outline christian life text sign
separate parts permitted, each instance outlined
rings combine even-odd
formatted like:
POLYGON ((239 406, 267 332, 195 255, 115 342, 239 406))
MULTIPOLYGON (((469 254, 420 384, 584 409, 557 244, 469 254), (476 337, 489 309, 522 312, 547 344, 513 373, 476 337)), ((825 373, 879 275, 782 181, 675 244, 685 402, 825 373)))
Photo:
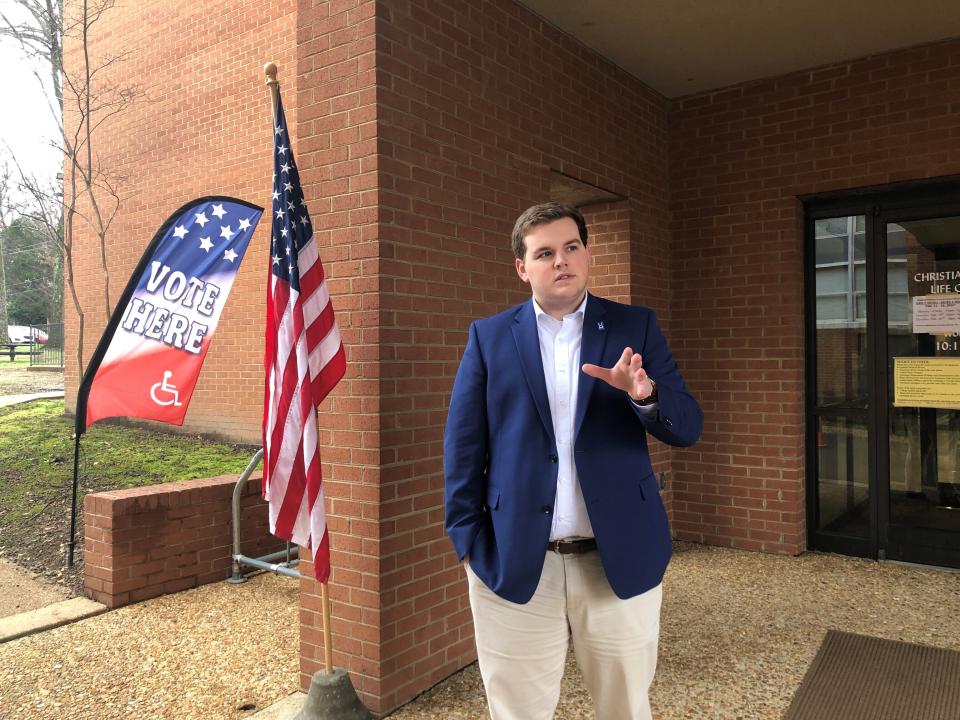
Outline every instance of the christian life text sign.
POLYGON ((960 295, 952 294, 947 294, 928 296, 916 296, 912 298, 913 322, 913 333, 923 333, 936 334, 960 332, 960 295))
POLYGON ((894 358, 894 406, 899 407, 918 407, 948 409, 960 409, 960 358, 925 358, 911 357, 909 358, 894 358))

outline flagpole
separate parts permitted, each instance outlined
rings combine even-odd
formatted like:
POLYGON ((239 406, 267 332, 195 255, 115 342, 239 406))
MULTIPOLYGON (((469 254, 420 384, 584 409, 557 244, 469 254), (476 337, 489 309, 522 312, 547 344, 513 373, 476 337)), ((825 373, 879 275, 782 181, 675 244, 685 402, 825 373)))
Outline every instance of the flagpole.
MULTIPOLYGON (((334 672, 332 650, 332 640, 330 626, 330 604, 327 583, 322 581, 321 586, 323 631, 324 643, 324 654, 325 670, 328 675, 334 672)), ((272 125, 277 122, 277 108, 279 92, 279 83, 277 79, 278 68, 274 62, 267 62, 264 67, 264 71, 267 78, 266 84, 270 89, 272 116, 272 125)))

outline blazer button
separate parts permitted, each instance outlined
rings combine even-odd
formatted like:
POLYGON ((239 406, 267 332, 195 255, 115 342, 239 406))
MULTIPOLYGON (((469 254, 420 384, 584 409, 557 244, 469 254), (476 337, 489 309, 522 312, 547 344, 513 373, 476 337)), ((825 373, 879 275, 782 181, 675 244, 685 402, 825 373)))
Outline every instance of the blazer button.
POLYGON ((550 463, 557 463, 558 461, 558 456, 554 454, 549 455, 549 457, 550 463))
POLYGON ((552 507, 548 505, 544 505, 541 509, 544 514, 551 514, 552 510, 552 507))

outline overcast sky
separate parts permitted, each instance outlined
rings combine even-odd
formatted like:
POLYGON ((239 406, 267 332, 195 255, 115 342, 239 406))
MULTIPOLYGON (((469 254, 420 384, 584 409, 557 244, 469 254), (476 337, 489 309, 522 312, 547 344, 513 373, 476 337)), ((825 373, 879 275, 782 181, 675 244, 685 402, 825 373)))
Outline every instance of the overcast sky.
MULTIPOLYGON (((49 146, 58 134, 57 124, 52 116, 42 88, 33 71, 38 70, 49 87, 49 71, 40 64, 27 60, 16 41, 4 37, 0 39, 0 64, 4 79, 4 88, 0 110, 0 167, 13 151, 24 171, 51 180, 62 168, 62 157, 59 151, 49 146)), ((0 4, 5 14, 15 15, 19 9, 13 3, 0 0, 0 4)), ((13 163, 9 162, 12 173, 16 173, 13 163)))

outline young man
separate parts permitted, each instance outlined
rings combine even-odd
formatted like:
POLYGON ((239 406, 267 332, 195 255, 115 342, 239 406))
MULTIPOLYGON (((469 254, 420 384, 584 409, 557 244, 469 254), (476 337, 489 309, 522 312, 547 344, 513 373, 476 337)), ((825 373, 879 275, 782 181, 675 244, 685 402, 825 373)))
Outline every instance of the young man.
POLYGON ((672 550, 668 523, 647 449, 647 434, 674 446, 690 446, 701 436, 702 411, 684 383, 651 310, 607 301, 586 292, 590 262, 585 221, 578 209, 549 202, 529 208, 517 219, 512 238, 517 274, 532 287, 532 300, 472 325, 452 393, 445 437, 446 529, 467 572, 480 669, 492 720, 544 720, 554 717, 569 637, 599 720, 650 719, 648 693, 656 665, 662 579, 672 550))

